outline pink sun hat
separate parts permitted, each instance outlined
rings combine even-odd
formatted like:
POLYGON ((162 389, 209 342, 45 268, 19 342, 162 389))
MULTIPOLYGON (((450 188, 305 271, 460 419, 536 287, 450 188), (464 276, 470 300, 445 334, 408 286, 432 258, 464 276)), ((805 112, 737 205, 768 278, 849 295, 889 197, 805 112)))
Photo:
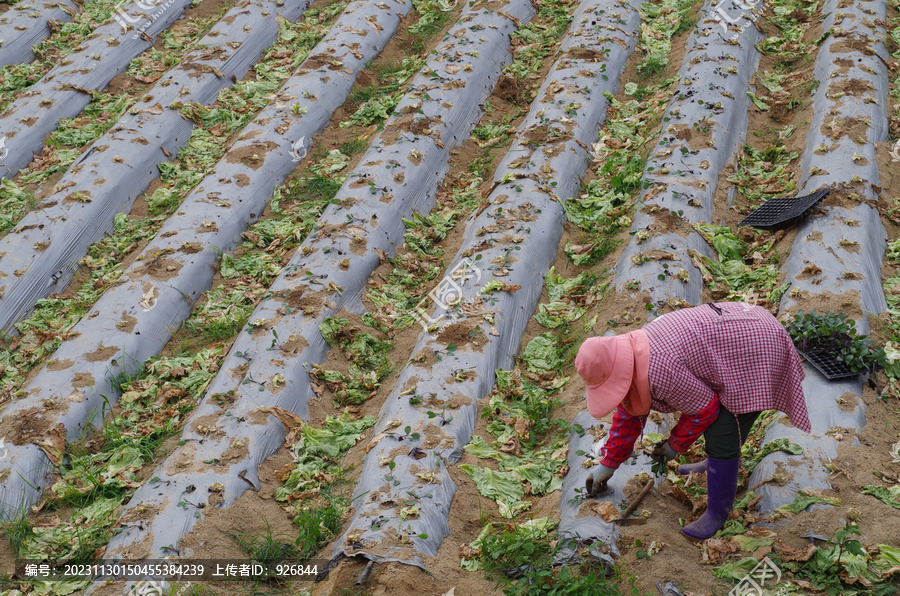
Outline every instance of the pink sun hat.
POLYGON ((586 395, 588 412, 595 418, 602 418, 622 403, 630 415, 646 415, 650 411, 651 397, 649 385, 649 344, 645 331, 636 330, 619 336, 595 337, 586 339, 580 348, 575 360, 576 369, 586 384, 586 395))

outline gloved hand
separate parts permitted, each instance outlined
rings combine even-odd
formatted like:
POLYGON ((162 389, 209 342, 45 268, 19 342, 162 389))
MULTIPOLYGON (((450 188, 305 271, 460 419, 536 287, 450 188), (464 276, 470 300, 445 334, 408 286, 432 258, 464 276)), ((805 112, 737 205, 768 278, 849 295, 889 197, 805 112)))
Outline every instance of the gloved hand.
POLYGON ((652 452, 653 455, 659 457, 664 457, 666 462, 673 459, 678 455, 677 452, 672 449, 667 440, 663 442, 656 444, 652 452))
POLYGON ((601 492, 606 489, 607 483, 616 470, 600 464, 592 468, 586 481, 586 492, 592 497, 596 497, 601 492))

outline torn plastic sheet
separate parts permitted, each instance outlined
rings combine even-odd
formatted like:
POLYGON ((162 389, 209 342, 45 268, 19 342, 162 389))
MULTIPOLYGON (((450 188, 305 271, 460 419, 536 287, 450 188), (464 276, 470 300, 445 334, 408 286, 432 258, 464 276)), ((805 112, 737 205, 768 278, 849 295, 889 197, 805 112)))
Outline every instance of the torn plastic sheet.
POLYGON ((83 257, 90 245, 112 231, 115 215, 129 212, 135 201, 160 174, 156 164, 168 155, 174 158, 190 139, 194 124, 170 106, 176 101, 208 105, 214 102, 219 92, 243 77, 263 52, 275 42, 279 29, 277 13, 294 22, 302 16, 311 0, 295 2, 289 7, 277 0, 251 0, 231 9, 181 62, 158 81, 147 101, 138 102, 79 158, 56 185, 59 190, 44 197, 38 208, 25 215, 15 228, 0 240, 0 330, 15 334, 14 324, 29 314, 37 300, 50 294, 64 291, 73 277, 77 262, 83 257))
POLYGON ((30 63, 36 58, 31 48, 51 34, 50 21, 61 22, 68 22, 77 9, 75 3, 70 0, 37 0, 30 3, 22 2, 11 7, 0 16, 0 66, 30 63))
POLYGON ((659 305, 671 300, 683 301, 690 305, 699 304, 703 283, 701 273, 690 264, 689 251, 694 250, 710 256, 711 250, 699 234, 690 230, 690 222, 710 222, 714 208, 713 199, 720 173, 727 163, 743 145, 748 123, 749 98, 746 93, 750 79, 757 70, 759 55, 754 45, 764 37, 753 23, 763 5, 741 13, 726 36, 716 8, 722 3, 709 0, 703 7, 700 21, 689 39, 679 75, 680 81, 663 118, 664 125, 658 142, 648 158, 643 177, 651 187, 642 193, 643 208, 635 214, 632 230, 651 232, 647 240, 638 243, 633 236, 618 260, 612 286, 620 292, 628 292, 624 285, 633 280, 640 282, 640 291, 649 293, 654 303, 659 305), (672 212, 683 214, 675 219, 684 231, 677 233, 670 231, 657 216, 672 212), (683 281, 677 274, 682 270, 689 272, 689 281, 683 281))
MULTIPOLYGON (((634 477, 649 471, 654 459, 641 451, 638 456, 623 463, 608 482, 608 491, 593 498, 585 498, 585 484, 592 466, 586 467, 582 464, 589 458, 601 458, 601 450, 609 435, 605 433, 599 440, 591 430, 608 432, 608 423, 601 423, 584 410, 573 419, 573 425, 580 425, 586 432, 580 436, 575 432, 570 435, 568 458, 568 470, 561 493, 559 534, 576 538, 580 541, 591 540, 605 543, 613 553, 619 554, 617 543, 620 533, 614 522, 607 522, 590 508, 594 504, 609 501, 617 505, 629 502, 624 491, 625 485, 634 477)), ((667 433, 672 425, 672 415, 663 415, 663 424, 659 425, 648 419, 643 433, 667 433)), ((635 446, 640 452, 640 443, 635 446)))
MULTIPOLYGON (((879 177, 875 154, 876 144, 888 140, 888 75, 885 64, 889 58, 884 42, 885 3, 838 7, 838 0, 828 0, 823 7, 823 30, 839 27, 821 46, 815 64, 815 77, 821 82, 813 98, 814 113, 801 163, 802 195, 828 186, 833 189, 820 205, 820 212, 803 220, 783 268, 792 287, 781 300, 781 313, 807 310, 806 301, 811 296, 834 295, 834 310, 840 310, 847 300, 864 313, 880 313, 887 310, 881 280, 881 269, 887 236, 877 210, 879 177), (865 144, 850 136, 850 119, 870 124, 865 127, 865 144), (863 92, 841 93, 852 79, 863 92), (850 48, 853 41, 868 46, 866 50, 850 48), (811 263, 821 272, 810 275, 811 263), (840 206, 855 201, 853 207, 840 206)), ((804 447, 803 458, 775 452, 762 460, 749 480, 752 486, 774 475, 778 464, 790 461, 791 480, 786 487, 765 483, 755 491, 762 496, 760 508, 767 512, 794 501, 796 490, 804 487, 832 488, 823 464, 837 456, 837 440, 826 432, 835 426, 860 431, 866 423, 865 407, 860 399, 864 375, 835 382, 827 380, 809 364, 803 385, 812 426, 811 435, 796 429, 781 415, 766 433, 765 441, 785 438, 804 447), (853 411, 848 413, 840 405, 849 398, 856 401, 853 411)), ((868 333, 869 326, 866 317, 856 321, 860 333, 868 333)))
POLYGON ((361 0, 348 6, 333 28, 341 34, 329 36, 314 48, 310 58, 283 84, 273 104, 262 110, 216 166, 184 200, 177 215, 170 217, 157 236, 123 274, 120 284, 107 290, 86 317, 73 328, 77 335, 64 342, 52 357, 57 362, 73 363, 65 368, 44 368, 26 387, 25 397, 9 405, 3 415, 0 437, 6 437, 9 454, 0 468, 11 470, 0 486, 0 515, 36 501, 45 482, 40 470, 47 468, 47 456, 35 445, 60 427, 63 439, 77 438, 89 423, 90 414, 116 402, 120 391, 110 387, 107 379, 139 372, 146 359, 159 353, 191 311, 191 306, 211 284, 218 252, 234 249, 247 225, 264 209, 274 189, 296 168, 297 140, 312 137, 327 126, 335 110, 343 104, 358 73, 393 37, 403 15, 412 9, 409 1, 386 11, 361 0), (40 432, 13 441, 15 419, 35 419, 40 432), (318 55, 340 56, 345 70, 338 76, 314 57, 318 55), (243 163, 239 157, 252 150, 261 156, 260 161, 243 163), (344 44, 361 44, 356 53, 344 44), (316 96, 303 93, 310 88, 317 88, 316 96), (366 23, 377 23, 381 29, 376 31, 366 23), (295 114, 292 107, 296 102, 302 108, 295 114), (44 407, 48 400, 55 406, 44 407))
POLYGON ((135 16, 137 25, 149 37, 135 36, 133 31, 125 34, 118 21, 114 20, 97 28, 92 35, 63 61, 48 72, 0 115, 0 132, 5 136, 8 153, 0 162, 0 177, 12 178, 18 171, 30 163, 35 155, 41 154, 45 136, 55 129, 59 120, 77 116, 91 100, 91 90, 104 90, 112 79, 127 68, 131 60, 153 45, 153 37, 183 16, 185 8, 191 6, 192 0, 166 0, 166 7, 150 14, 159 16, 151 20, 145 16, 136 16, 146 12, 138 6, 146 0, 137 0, 121 10, 125 14, 135 16), (119 41, 117 45, 110 45, 109 38, 119 41))
POLYGON ((378 252, 391 253, 406 233, 402 220, 415 210, 426 212, 433 206, 436 187, 448 168, 449 152, 468 136, 481 115, 480 106, 494 87, 503 65, 510 60, 509 37, 518 22, 528 21, 534 11, 528 0, 515 0, 495 11, 469 7, 428 59, 425 67, 408 83, 410 91, 400 100, 395 112, 318 221, 318 231, 308 237, 250 317, 254 327, 239 334, 220 371, 207 390, 207 396, 189 419, 182 436, 184 442, 153 473, 163 481, 158 485, 145 484, 134 494, 124 516, 140 503, 157 513, 141 527, 132 526, 111 539, 105 557, 141 558, 165 555, 165 547, 176 544, 197 520, 192 513, 176 506, 179 496, 191 485, 202 495, 216 482, 223 486, 221 507, 230 507, 245 490, 260 488, 258 466, 284 443, 285 429, 281 422, 256 410, 261 406, 278 406, 306 418, 312 390, 306 365, 323 361, 328 349, 318 328, 323 319, 341 308, 358 304, 366 282, 379 263, 378 252), (200 419, 206 425, 222 429, 214 438, 197 432, 200 419), (215 400, 224 393, 232 404, 224 413, 215 400), (177 466, 182 461, 192 462, 187 468, 177 466), (271 342, 276 335, 285 343, 271 342))
POLYGON ((581 3, 560 49, 562 57, 553 67, 494 177, 494 187, 486 201, 490 206, 466 224, 462 243, 448 273, 433 292, 439 307, 432 316, 421 312, 424 324, 435 330, 421 333, 410 360, 384 404, 354 492, 355 510, 347 529, 334 545, 333 557, 359 555, 377 561, 397 561, 425 568, 421 555, 435 556, 449 529, 449 511, 456 488, 446 466, 458 461, 475 428, 478 401, 493 390, 496 368, 510 369, 521 344, 522 334, 540 298, 544 277, 556 258, 565 215, 558 197, 569 198, 577 193, 588 162, 587 148, 595 141, 608 104, 602 92, 618 90, 626 61, 634 47, 640 16, 630 5, 607 1, 581 3), (491 279, 521 289, 484 294, 480 292, 491 279), (390 502, 404 503, 415 494, 415 516, 390 502), (460 301, 446 310, 439 299, 451 293, 460 301), (406 427, 422 438, 412 442, 406 427), (603 62, 583 57, 601 56, 608 52, 603 62), (393 471, 383 466, 393 460, 393 471), (384 480, 388 472, 394 482, 384 480))

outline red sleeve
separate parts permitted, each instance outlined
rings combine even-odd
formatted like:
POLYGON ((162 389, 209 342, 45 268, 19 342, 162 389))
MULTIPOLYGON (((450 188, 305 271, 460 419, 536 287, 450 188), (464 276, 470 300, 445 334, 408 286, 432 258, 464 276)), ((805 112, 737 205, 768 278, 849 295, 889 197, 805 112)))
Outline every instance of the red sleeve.
POLYGON ((681 453, 687 450, 696 440, 712 423, 718 417, 719 409, 718 395, 715 395, 708 405, 696 415, 690 415, 682 413, 676 425, 673 429, 668 440, 670 446, 674 451, 681 453))
POLYGON ((623 406, 619 405, 614 413, 612 423, 607 440, 602 449, 602 455, 601 464, 610 468, 616 469, 623 462, 630 457, 633 451, 635 442, 644 426, 645 417, 639 416, 632 416, 626 412, 623 406))

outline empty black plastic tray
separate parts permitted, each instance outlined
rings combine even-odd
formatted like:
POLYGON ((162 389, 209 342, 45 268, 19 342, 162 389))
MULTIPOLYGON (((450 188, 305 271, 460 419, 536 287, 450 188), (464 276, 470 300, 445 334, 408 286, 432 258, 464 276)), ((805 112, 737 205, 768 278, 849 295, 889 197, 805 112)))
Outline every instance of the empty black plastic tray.
POLYGON ((798 350, 799 353, 822 374, 828 379, 831 380, 857 376, 868 372, 872 369, 864 369, 854 373, 845 363, 837 359, 835 353, 825 352, 805 352, 798 350))
POLYGON ((830 187, 806 196, 791 198, 773 198, 767 201, 752 213, 739 222, 741 226, 752 226, 758 228, 778 228, 787 226, 802 218, 831 191, 830 187))

